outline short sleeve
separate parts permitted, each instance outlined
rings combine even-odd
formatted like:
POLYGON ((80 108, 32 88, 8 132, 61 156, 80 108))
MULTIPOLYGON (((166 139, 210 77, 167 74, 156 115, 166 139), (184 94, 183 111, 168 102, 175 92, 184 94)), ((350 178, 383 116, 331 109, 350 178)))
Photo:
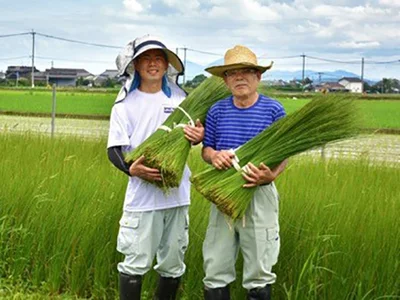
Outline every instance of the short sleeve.
POLYGON ((208 112, 206 117, 205 124, 205 130, 203 142, 203 147, 210 147, 214 149, 216 148, 216 139, 215 135, 216 127, 216 110, 213 106, 208 112))
POLYGON ((282 118, 286 116, 286 112, 285 112, 284 108, 280 102, 275 102, 277 103, 273 118, 273 122, 275 122, 282 118))
POLYGON ((121 109, 123 109, 122 103, 118 103, 113 106, 110 117, 110 123, 108 139, 107 148, 115 146, 130 146, 130 140, 128 130, 128 121, 125 114, 122 112, 121 114, 121 109))

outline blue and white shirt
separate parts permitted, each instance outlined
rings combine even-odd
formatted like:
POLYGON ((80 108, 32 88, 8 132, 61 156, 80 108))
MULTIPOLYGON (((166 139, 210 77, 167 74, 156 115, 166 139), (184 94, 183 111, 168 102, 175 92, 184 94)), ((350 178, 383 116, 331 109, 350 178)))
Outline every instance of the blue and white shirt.
POLYGON ((224 99, 219 101, 211 107, 207 114, 205 125, 205 134, 203 142, 203 147, 210 147, 217 151, 224 150, 235 149, 248 141, 275 122, 286 115, 284 108, 279 102, 270 98, 260 94, 258 99, 251 107, 245 108, 239 108, 234 105, 233 96, 224 99))

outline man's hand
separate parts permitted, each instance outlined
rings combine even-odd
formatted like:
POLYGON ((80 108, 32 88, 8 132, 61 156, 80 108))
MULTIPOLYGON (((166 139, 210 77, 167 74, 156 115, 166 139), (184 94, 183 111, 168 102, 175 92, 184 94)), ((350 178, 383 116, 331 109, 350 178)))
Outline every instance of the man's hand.
POLYGON ((160 171, 157 169, 147 167, 143 164, 145 160, 145 158, 143 155, 135 161, 133 163, 130 167, 129 170, 130 175, 138 177, 147 181, 160 181, 162 180, 160 171))
POLYGON ((199 143, 203 140, 204 136, 204 128, 202 124, 199 119, 197 119, 195 125, 196 126, 186 125, 183 130, 185 135, 185 138, 190 141, 193 145, 195 145, 199 143))
POLYGON ((248 183, 244 184, 243 187, 248 188, 253 187, 264 184, 267 184, 273 181, 277 176, 270 168, 263 163, 260 163, 260 164, 258 168, 250 162, 247 165, 247 173, 243 171, 242 175, 244 178, 248 183))
POLYGON ((223 170, 229 169, 232 165, 232 159, 234 158, 235 154, 229 151, 223 150, 219 151, 215 151, 211 157, 210 156, 211 163, 216 169, 223 170))

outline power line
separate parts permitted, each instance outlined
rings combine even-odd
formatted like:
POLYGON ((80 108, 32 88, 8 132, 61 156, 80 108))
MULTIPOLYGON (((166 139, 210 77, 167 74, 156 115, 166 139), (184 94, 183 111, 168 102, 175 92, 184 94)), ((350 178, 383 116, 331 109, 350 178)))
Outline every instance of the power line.
POLYGON ((28 32, 24 33, 10 34, 4 35, 0 35, 0 38, 3 38, 15 36, 26 35, 31 34, 31 32, 28 32))
POLYGON ((380 62, 376 61, 366 61, 365 64, 396 64, 400 63, 400 60, 395 60, 393 61, 384 61, 380 62))
POLYGON ((13 60, 26 58, 30 58, 30 56, 20 56, 18 57, 14 57, 4 58, 0 58, 0 61, 13 60))
POLYGON ((264 54, 256 58, 261 58, 276 59, 276 60, 281 59, 289 59, 298 58, 302 56, 300 55, 289 56, 277 57, 266 57, 266 54, 264 54))
POLYGON ((216 56, 223 57, 224 55, 216 53, 210 52, 199 50, 188 48, 177 48, 180 49, 185 49, 189 51, 205 54, 212 55, 216 56))
POLYGON ((330 59, 326 59, 312 56, 308 56, 308 55, 305 57, 312 59, 319 60, 323 61, 336 63, 351 64, 360 64, 360 62, 358 61, 343 61, 330 59))
POLYGON ((100 47, 106 48, 121 49, 121 47, 120 47, 109 45, 94 43, 81 41, 70 39, 68 39, 51 35, 44 34, 40 33, 36 33, 37 35, 53 39, 69 42, 86 45, 100 47))
POLYGON ((59 58, 51 57, 35 56, 36 58, 46 60, 64 61, 73 62, 79 62, 96 63, 110 63, 110 61, 106 61, 88 60, 76 60, 59 58))

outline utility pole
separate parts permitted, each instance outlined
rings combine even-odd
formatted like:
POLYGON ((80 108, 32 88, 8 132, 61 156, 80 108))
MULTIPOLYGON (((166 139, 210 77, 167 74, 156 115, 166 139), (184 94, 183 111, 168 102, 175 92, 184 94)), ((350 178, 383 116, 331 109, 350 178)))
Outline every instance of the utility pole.
POLYGON ((34 88, 34 63, 35 47, 35 37, 36 31, 35 33, 33 29, 32 28, 32 33, 31 31, 32 37, 32 63, 31 80, 32 88, 34 88))
POLYGON ((305 59, 306 55, 305 56, 304 54, 300 56, 303 57, 302 73, 302 85, 304 85, 305 71, 305 59))
POLYGON ((323 72, 318 72, 319 84, 321 84, 322 78, 321 80, 321 75, 325 73, 323 72))
POLYGON ((185 47, 183 48, 184 52, 184 67, 185 71, 183 75, 183 86, 185 85, 186 79, 186 74, 185 76, 186 72, 186 54, 187 48, 185 47))
POLYGON ((364 57, 362 57, 361 64, 361 93, 365 92, 364 91, 364 57))

